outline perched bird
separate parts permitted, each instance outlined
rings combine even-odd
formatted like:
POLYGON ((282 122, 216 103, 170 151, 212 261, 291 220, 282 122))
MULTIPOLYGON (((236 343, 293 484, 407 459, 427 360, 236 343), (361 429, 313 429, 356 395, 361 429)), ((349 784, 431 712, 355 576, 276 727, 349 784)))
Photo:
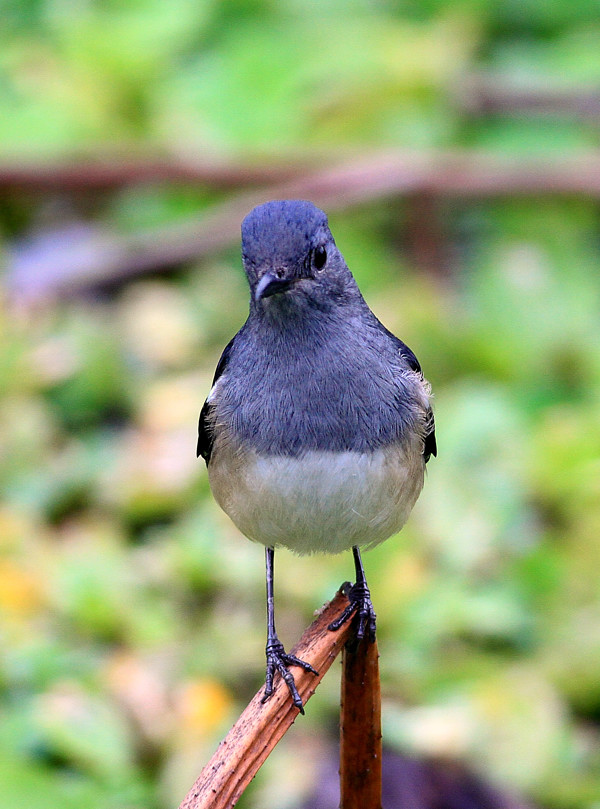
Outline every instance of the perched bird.
POLYGON ((227 345, 217 365, 213 385, 200 414, 198 452, 207 462, 210 485, 215 499, 245 536, 266 546, 267 627, 265 699, 272 694, 275 671, 285 679, 295 706, 302 712, 302 704, 289 665, 315 671, 309 664, 285 652, 275 630, 273 595, 274 548, 283 546, 299 554, 353 552, 357 582, 348 591, 350 603, 340 619, 328 628, 336 630, 356 613, 357 637, 375 637, 375 616, 358 547, 373 547, 401 529, 423 487, 425 464, 437 452, 429 386, 412 351, 382 325, 367 305, 330 232, 326 215, 310 202, 285 200, 268 202, 253 209, 242 222, 242 258, 250 289, 249 315, 243 327, 227 345))

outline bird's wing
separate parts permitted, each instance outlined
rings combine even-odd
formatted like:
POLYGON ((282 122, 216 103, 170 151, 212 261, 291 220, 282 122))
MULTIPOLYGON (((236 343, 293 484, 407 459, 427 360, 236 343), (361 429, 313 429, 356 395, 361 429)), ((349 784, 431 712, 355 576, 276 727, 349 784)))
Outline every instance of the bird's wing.
MULTIPOLYGON (((432 408, 428 407, 426 417, 425 434, 424 438, 423 453, 425 463, 427 463, 431 456, 437 457, 437 446, 435 432, 435 421, 432 408)), ((391 332, 381 324, 381 326, 388 335, 395 343, 401 356, 405 359, 412 370, 424 378, 420 364, 417 358, 411 349, 391 332)))
MULTIPOLYGON (((427 463, 431 456, 437 456, 437 446, 435 432, 435 421, 431 405, 427 411, 426 418, 423 453, 425 463, 427 463)), ((399 348, 401 354, 407 361, 411 369, 424 378, 420 364, 411 349, 400 340, 397 341, 401 344, 399 348)))
POLYGON ((235 339, 235 336, 229 342, 223 351, 216 368, 210 392, 201 410, 199 419, 198 432, 197 457, 201 456, 208 465, 212 452, 214 440, 211 416, 215 406, 212 399, 216 384, 224 372, 228 362, 229 358, 235 339))
POLYGON ((426 431, 424 441, 423 454, 425 463, 427 463, 431 456, 437 457, 437 445, 435 433, 435 421, 432 409, 430 406, 427 413, 426 431))

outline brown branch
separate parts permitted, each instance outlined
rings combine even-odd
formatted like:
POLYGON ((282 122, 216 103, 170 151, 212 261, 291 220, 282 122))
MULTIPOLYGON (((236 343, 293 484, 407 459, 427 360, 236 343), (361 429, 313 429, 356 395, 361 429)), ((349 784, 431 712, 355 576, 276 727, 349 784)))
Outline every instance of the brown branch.
POLYGON ((8 288, 13 298, 26 302, 69 295, 105 284, 117 284, 144 273, 176 267, 224 248, 238 241, 240 221, 253 206, 270 199, 293 198, 309 199, 330 211, 377 199, 420 194, 433 198, 456 197, 471 198, 509 195, 568 194, 600 198, 600 152, 559 160, 515 158, 474 152, 422 153, 391 152, 372 155, 251 191, 246 190, 208 210, 205 214, 176 224, 126 237, 100 233, 84 234, 82 238, 66 234, 59 250, 30 252, 23 256, 18 252, 8 260, 8 288))
POLYGON ((341 796, 340 809, 381 809, 382 789, 382 779, 381 700, 377 644, 365 640, 344 649, 342 655, 341 719, 340 730, 340 790, 341 796))
POLYGON ((447 235, 443 218, 437 198, 428 194, 419 193, 411 196, 406 207, 407 211, 405 226, 405 235, 408 254, 414 265, 430 275, 435 276, 441 281, 449 277, 452 265, 450 244, 447 235))
POLYGON ((0 188, 30 188, 34 190, 78 191, 152 182, 205 186, 219 190, 243 189, 254 186, 285 187, 291 182, 291 187, 305 188, 322 201, 333 194, 336 199, 348 191, 353 199, 369 199, 385 190, 400 194, 423 191, 443 195, 461 195, 499 193, 530 193, 533 189, 551 193, 579 193, 597 197, 600 193, 600 155, 597 151, 561 156, 560 160, 533 156, 515 156, 471 150, 421 151, 390 150, 341 159, 331 156, 328 166, 325 156, 316 161, 301 158, 258 160, 244 164, 202 157, 151 156, 92 156, 83 159, 72 156, 55 160, 0 160, 0 188))
POLYGON ((497 75, 474 74, 463 78, 455 94, 460 105, 467 114, 484 116, 489 114, 518 115, 529 118, 537 116, 567 117, 594 120, 600 117, 600 87, 596 84, 563 85, 537 81, 531 77, 524 87, 520 82, 515 82, 497 75))
MULTIPOLYGON (((181 804, 179 809, 227 809, 233 807, 264 761, 298 716, 298 710, 293 706, 286 685, 277 677, 274 693, 268 701, 262 702, 263 688, 256 694, 205 767, 181 804)), ((349 621, 338 632, 330 632, 327 626, 341 614, 348 601, 346 596, 339 591, 332 601, 325 606, 291 652, 312 664, 319 672, 318 677, 297 667, 293 670, 298 690, 304 703, 310 698, 353 630, 349 621)))
POLYGON ((201 186, 222 190, 226 190, 286 181, 307 171, 309 167, 306 161, 285 162, 274 160, 249 162, 244 164, 203 157, 180 157, 169 155, 131 155, 107 154, 51 159, 0 160, 0 188, 14 190, 73 192, 115 189, 123 186, 152 183, 201 186))

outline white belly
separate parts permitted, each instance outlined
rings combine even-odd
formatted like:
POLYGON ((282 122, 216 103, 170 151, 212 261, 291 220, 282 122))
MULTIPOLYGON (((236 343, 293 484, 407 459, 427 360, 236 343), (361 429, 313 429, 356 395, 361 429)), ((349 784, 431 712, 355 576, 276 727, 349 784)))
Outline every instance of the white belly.
POLYGON ((269 546, 283 546, 301 554, 317 552, 338 553, 355 545, 368 546, 382 542, 403 526, 423 486, 424 466, 421 440, 415 440, 414 445, 402 449, 396 446, 370 453, 345 452, 341 453, 311 451, 298 458, 274 456, 262 457, 252 454, 241 455, 226 451, 216 454, 209 466, 209 479, 215 499, 242 532, 251 539, 269 546))

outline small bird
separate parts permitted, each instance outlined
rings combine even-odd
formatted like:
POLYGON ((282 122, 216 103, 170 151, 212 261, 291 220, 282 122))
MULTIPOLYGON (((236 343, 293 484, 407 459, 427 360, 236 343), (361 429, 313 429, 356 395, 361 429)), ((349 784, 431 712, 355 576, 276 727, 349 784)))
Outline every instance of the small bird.
POLYGON ((303 706, 289 666, 299 666, 316 674, 312 665, 286 652, 276 633, 273 594, 274 548, 283 546, 299 554, 353 552, 356 582, 348 591, 349 605, 329 629, 335 631, 356 614, 356 637, 375 639, 376 620, 359 548, 375 546, 402 529, 423 486, 425 466, 431 455, 436 455, 435 425, 430 402, 430 387, 413 352, 381 324, 366 303, 331 234, 325 213, 308 201, 280 200, 258 205, 242 222, 242 258, 250 289, 249 317, 225 348, 217 366, 211 390, 200 414, 197 452, 207 463, 210 486, 217 502, 246 537, 265 545, 267 601, 266 677, 264 699, 272 695, 275 672, 281 673, 295 705, 303 714, 303 706))

